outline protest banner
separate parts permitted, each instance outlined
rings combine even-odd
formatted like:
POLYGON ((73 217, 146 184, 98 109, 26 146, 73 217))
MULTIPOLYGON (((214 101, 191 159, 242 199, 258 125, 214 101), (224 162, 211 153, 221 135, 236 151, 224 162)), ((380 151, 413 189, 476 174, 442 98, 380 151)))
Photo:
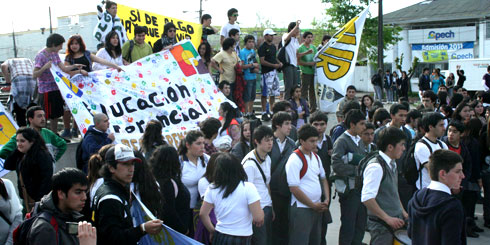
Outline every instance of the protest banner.
POLYGON ((364 11, 344 25, 338 32, 334 34, 330 40, 315 56, 316 66, 316 72, 318 79, 318 83, 321 88, 320 105, 320 110, 327 112, 336 112, 338 102, 345 96, 346 89, 352 82, 357 56, 364 24, 369 7, 364 10, 364 11))
MULTIPOLYGON (((189 237, 176 231, 169 227, 164 224, 162 224, 163 227, 161 232, 156 235, 148 235, 143 236, 139 242, 139 244, 146 245, 156 244, 167 245, 185 244, 192 245, 199 245, 203 244, 189 237)), ((132 202, 131 207, 131 213, 133 221, 133 224, 138 225, 144 223, 148 221, 157 219, 149 210, 140 199, 138 195, 132 190, 132 196, 135 197, 132 202)))
POLYGON ((115 134, 116 142, 127 145, 135 149, 139 149, 139 141, 144 131, 146 123, 153 119, 160 121, 163 125, 162 133, 169 144, 176 147, 187 131, 197 128, 197 123, 209 117, 218 118, 218 110, 221 103, 228 99, 218 90, 203 61, 190 41, 186 40, 175 45, 173 49, 159 52, 143 58, 129 65, 123 67, 124 71, 119 72, 113 69, 90 72, 88 76, 76 75, 70 79, 56 66, 52 66, 51 71, 65 101, 78 125, 81 133, 85 134, 89 126, 93 124, 93 113, 104 113, 108 116, 110 124, 109 130, 115 134))
MULTIPOLYGON (((16 132, 18 128, 17 124, 9 112, 5 110, 4 106, 0 103, 0 148, 7 143, 16 132)), ((0 177, 1 177, 5 175, 10 171, 4 169, 4 159, 0 159, 0 177)))
POLYGON ((171 22, 176 26, 176 38, 178 42, 184 40, 189 39, 197 49, 201 41, 202 35, 202 26, 201 24, 185 21, 171 17, 157 14, 147 11, 119 4, 118 5, 117 16, 119 17, 126 31, 129 40, 133 39, 134 35, 133 29, 135 25, 148 27, 148 31, 145 40, 147 42, 152 46, 163 34, 163 28, 166 23, 171 22))

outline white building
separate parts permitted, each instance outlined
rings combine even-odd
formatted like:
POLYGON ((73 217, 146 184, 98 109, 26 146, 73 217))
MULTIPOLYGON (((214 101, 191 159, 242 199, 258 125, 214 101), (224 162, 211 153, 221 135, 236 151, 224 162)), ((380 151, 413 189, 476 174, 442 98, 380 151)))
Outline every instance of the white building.
MULTIPOLYGON (((98 22, 98 20, 96 12, 92 12, 71 16, 58 17, 58 27, 53 29, 53 33, 61 34, 65 39, 67 41, 70 36, 74 34, 80 34, 85 42, 87 50, 96 51, 97 41, 93 36, 93 31, 98 22)), ((24 57, 34 59, 39 50, 43 49, 45 46, 47 38, 50 34, 49 28, 43 30, 34 30, 18 32, 15 33, 15 37, 17 50, 17 57, 24 57)), ((14 57, 14 50, 12 33, 7 33, 5 34, 0 34, 0 62, 14 57)), ((66 42, 65 41, 64 48, 61 52, 64 53, 64 49, 66 49, 66 42)))
POLYGON ((383 16, 384 24, 399 26, 403 28, 400 35, 403 39, 388 50, 385 50, 385 69, 395 70, 395 59, 403 54, 402 70, 406 71, 410 68, 415 57, 419 58, 420 64, 416 67, 412 88, 417 91, 418 77, 424 68, 439 68, 443 70, 448 70, 448 60, 461 59, 490 58, 490 0, 428 0, 396 11, 383 16))

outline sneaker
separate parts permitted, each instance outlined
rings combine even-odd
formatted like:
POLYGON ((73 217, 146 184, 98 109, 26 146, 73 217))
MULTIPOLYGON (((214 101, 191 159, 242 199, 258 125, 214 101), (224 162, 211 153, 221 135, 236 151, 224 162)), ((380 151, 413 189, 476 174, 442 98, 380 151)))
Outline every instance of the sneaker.
POLYGON ((78 133, 78 129, 76 128, 72 128, 71 133, 73 138, 78 138, 79 134, 78 133))
POLYGON ((263 114, 262 115, 261 120, 264 121, 269 121, 270 119, 270 118, 269 114, 265 113, 263 114))
POLYGON ((72 135, 70 131, 70 129, 64 129, 63 133, 61 135, 62 138, 65 138, 69 139, 73 136, 72 135))

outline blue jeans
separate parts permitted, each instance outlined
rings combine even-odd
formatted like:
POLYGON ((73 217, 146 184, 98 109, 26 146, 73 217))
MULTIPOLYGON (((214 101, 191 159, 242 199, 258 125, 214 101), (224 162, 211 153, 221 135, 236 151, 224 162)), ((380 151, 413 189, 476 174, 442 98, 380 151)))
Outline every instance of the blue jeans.
POLYGON ((375 100, 377 100, 381 101, 383 97, 383 91, 382 87, 377 85, 373 85, 375 92, 375 100))
POLYGON ((392 89, 386 89, 387 97, 387 101, 392 102, 394 101, 394 94, 392 89))

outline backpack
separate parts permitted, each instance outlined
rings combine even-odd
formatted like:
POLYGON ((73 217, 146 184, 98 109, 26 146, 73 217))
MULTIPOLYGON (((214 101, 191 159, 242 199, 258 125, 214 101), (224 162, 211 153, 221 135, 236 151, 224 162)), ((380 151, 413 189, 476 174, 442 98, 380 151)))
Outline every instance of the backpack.
MULTIPOLYGON (((417 164, 415 160, 414 153, 415 155, 415 147, 418 142, 422 143, 427 146, 430 152, 431 155, 432 153, 432 149, 427 141, 425 141, 422 137, 421 139, 417 141, 412 143, 404 159, 403 158, 402 174, 405 179, 409 185, 416 186, 416 182, 420 175, 423 168, 427 162, 426 163, 422 163, 420 169, 417 169, 417 164)), ((437 142, 441 148, 443 148, 441 140, 437 140, 437 142)))
POLYGON ((371 81, 372 85, 374 85, 378 86, 379 84, 379 74, 375 74, 371 77, 371 81))
POLYGON ((25 219, 18 227, 14 229, 13 234, 13 245, 26 245, 30 243, 28 236, 34 222, 39 218, 43 219, 48 222, 52 225, 56 233, 56 237, 57 245, 59 242, 59 234, 58 230, 59 230, 58 224, 54 216, 53 216, 48 212, 38 212, 39 204, 40 203, 36 203, 34 207, 32 212, 26 214, 25 219))
POLYGON ((283 67, 291 63, 288 56, 286 52, 286 47, 291 41, 291 37, 285 44, 284 46, 280 46, 282 45, 282 40, 279 45, 279 50, 277 56, 277 60, 281 62, 283 65, 283 67))
POLYGON ((132 63, 132 54, 131 56, 134 46, 134 40, 131 40, 129 41, 130 45, 127 55, 124 57, 123 58, 130 63, 132 63))
POLYGON ((379 151, 372 151, 361 160, 356 168, 355 184, 355 188, 361 190, 363 186, 363 175, 366 168, 368 164, 372 159, 377 158, 380 165, 381 165, 383 172, 381 183, 385 178, 385 173, 387 169, 387 166, 384 160, 380 158, 379 151))
MULTIPOLYGON (((76 149, 76 165, 77 169, 84 171, 83 170, 84 165, 85 167, 85 163, 83 160, 83 149, 82 145, 84 140, 86 136, 90 134, 90 131, 88 131, 84 136, 80 142, 79 143, 76 149)), ((101 142, 100 142, 96 140, 96 141, 99 145, 101 142)), ((97 138, 98 137, 94 138, 97 139, 97 138)))

